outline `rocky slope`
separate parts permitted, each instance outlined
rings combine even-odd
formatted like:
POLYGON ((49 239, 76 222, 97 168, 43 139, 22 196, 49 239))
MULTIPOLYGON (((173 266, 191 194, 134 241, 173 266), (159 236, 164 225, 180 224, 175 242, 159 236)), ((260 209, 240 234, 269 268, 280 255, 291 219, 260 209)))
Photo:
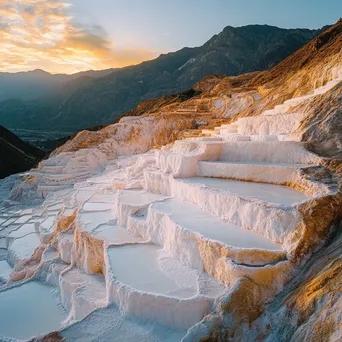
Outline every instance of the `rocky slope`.
POLYGON ((19 138, 14 134, 5 128, 0 125, 0 178, 4 178, 12 174, 21 172, 26 171, 37 165, 40 160, 45 156, 44 152, 26 143, 19 138))
POLYGON ((340 155, 342 102, 342 75, 341 52, 342 20, 270 71, 231 77, 210 76, 195 85, 192 92, 144 103, 128 116, 98 131, 82 131, 19 180, 6 179, 1 182, 2 206, 0 217, 0 282, 4 285, 0 292, 0 333, 5 341, 32 338, 37 341, 120 341, 124 340, 155 341, 338 341, 341 337, 340 285, 341 234, 342 180, 340 155))
POLYGON ((168 94, 172 94, 187 90, 195 83, 210 74, 235 75, 247 72, 266 69, 275 65, 302 46, 322 31, 318 30, 296 29, 291 30, 268 26, 251 25, 244 27, 227 27, 219 34, 213 37, 201 47, 193 48, 185 48, 176 52, 163 55, 154 60, 143 63, 139 65, 115 70, 107 76, 97 78, 84 76, 75 79, 53 91, 50 95, 37 100, 26 101, 9 99, 0 103, 0 123, 8 127, 22 128, 78 130, 100 124, 106 124, 112 121, 123 113, 134 108, 139 102, 168 94))

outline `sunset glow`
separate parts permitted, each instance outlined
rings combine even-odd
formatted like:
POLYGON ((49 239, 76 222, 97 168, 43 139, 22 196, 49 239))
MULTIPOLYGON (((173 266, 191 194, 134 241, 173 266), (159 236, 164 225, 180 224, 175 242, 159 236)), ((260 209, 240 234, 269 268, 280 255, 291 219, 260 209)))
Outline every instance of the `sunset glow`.
POLYGON ((71 4, 61 1, 25 0, 2 0, 0 11, 0 71, 13 72, 30 70, 38 68, 54 73, 72 73, 85 70, 94 69, 99 70, 114 67, 120 67, 137 63, 155 57, 157 53, 139 49, 115 49, 106 32, 101 26, 95 24, 87 25, 78 23, 76 19, 70 13, 71 4))
POLYGON ((323 12, 317 13, 317 8, 312 5, 312 0, 289 0, 285 2, 266 0, 256 4, 254 0, 246 0, 238 2, 234 0, 216 0, 212 2, 203 0, 174 0, 170 2, 153 0, 0 0, 0 71, 13 72, 42 69, 52 73, 72 73, 91 69, 98 70, 126 66, 152 59, 161 54, 179 50, 185 47, 200 46, 228 25, 236 27, 252 24, 266 24, 286 28, 307 28, 316 29, 324 25, 334 23, 339 17, 341 2, 337 0, 331 0, 323 12))

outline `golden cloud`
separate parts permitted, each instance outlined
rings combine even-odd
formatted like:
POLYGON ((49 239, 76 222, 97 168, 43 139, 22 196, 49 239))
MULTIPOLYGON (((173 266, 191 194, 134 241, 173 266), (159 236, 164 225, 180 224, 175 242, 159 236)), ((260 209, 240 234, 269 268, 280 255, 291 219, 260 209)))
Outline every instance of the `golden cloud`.
POLYGON ((31 0, 1 0, 0 11, 0 71, 8 71, 12 72, 29 70, 40 68, 55 73, 72 73, 85 70, 93 69, 97 70, 114 67, 121 67, 137 63, 155 57, 155 53, 145 50, 118 50, 114 49, 104 29, 98 25, 83 25, 76 23, 74 18, 69 14, 70 4, 63 1, 31 0))

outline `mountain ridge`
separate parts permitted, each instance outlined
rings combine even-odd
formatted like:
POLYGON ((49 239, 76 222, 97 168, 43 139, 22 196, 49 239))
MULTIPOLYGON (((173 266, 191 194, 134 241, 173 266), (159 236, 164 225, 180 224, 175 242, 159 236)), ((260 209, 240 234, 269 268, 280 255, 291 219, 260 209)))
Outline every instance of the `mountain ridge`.
POLYGON ((220 33, 215 35, 200 47, 190 48, 184 48, 178 51, 162 55, 151 61, 147 61, 137 65, 114 70, 104 76, 95 78, 84 75, 61 85, 52 92, 36 100, 20 101, 7 100, 0 102, 0 123, 8 127, 20 128, 25 127, 33 127, 41 129, 59 128, 77 130, 95 125, 108 123, 114 120, 125 112, 134 108, 141 102, 160 96, 178 93, 186 90, 209 74, 236 75, 248 72, 267 69, 275 65, 319 34, 322 30, 296 29, 283 29, 272 26, 258 25, 251 25, 238 28, 227 27, 220 33))
POLYGON ((115 70, 116 69, 108 69, 96 71, 97 70, 90 70, 76 73, 71 75, 59 73, 57 74, 53 74, 41 69, 37 69, 33 70, 14 73, 6 72, 0 72, 0 101, 4 101, 9 99, 28 100, 32 100, 48 94, 67 82, 82 77, 101 77, 115 70))

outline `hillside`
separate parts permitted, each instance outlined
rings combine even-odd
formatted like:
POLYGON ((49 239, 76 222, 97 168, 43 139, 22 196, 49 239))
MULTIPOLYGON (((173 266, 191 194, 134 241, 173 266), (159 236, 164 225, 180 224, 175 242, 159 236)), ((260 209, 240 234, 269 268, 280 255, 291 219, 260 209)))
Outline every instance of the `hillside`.
POLYGON ((0 191, 3 200, 0 227, 0 288, 0 340, 109 342, 113 339, 146 342, 224 342, 228 341, 293 342, 340 341, 342 336, 341 317, 341 301, 342 137, 342 20, 268 71, 247 73, 239 76, 210 75, 201 80, 188 91, 143 102, 118 121, 98 130, 80 132, 10 186, 8 178, 0 182, 0 191))
POLYGON ((264 25, 251 25, 235 28, 228 26, 219 34, 213 37, 201 47, 193 48, 185 48, 176 52, 163 55, 154 60, 138 65, 115 70, 106 76, 96 78, 85 75, 74 79, 37 100, 22 100, 10 99, 0 102, 0 123, 6 127, 19 128, 78 130, 95 125, 109 123, 126 111, 134 108, 139 102, 161 96, 185 91, 209 74, 234 75, 259 70, 265 70, 275 65, 319 34, 322 30, 292 29, 285 29, 264 25))
POLYGON ((0 126, 0 178, 4 178, 12 174, 20 172, 26 171, 37 165, 40 160, 45 156, 44 152, 26 143, 19 138, 14 134, 2 126, 0 126))

